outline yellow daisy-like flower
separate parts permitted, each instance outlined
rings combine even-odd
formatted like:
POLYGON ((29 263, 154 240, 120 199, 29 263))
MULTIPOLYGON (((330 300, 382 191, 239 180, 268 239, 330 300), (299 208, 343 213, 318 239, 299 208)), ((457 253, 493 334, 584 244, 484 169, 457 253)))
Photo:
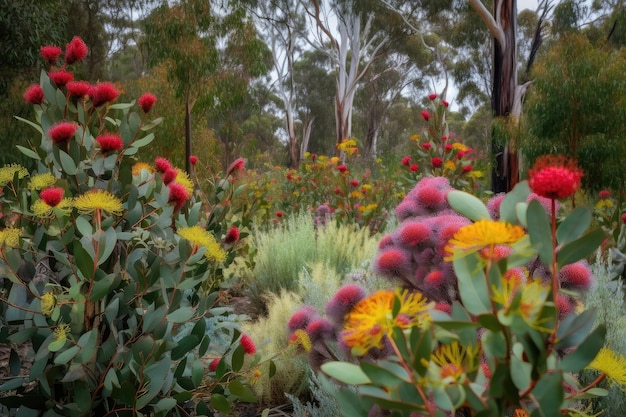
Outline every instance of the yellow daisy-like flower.
POLYGON ((359 199, 363 198, 363 193, 362 193, 359 191, 355 190, 350 193, 350 195, 352 198, 359 199))
POLYGON ((399 290, 395 292, 387 290, 382 290, 358 302, 346 316, 344 327, 341 337, 344 343, 352 349, 352 353, 359 356, 367 353, 371 348, 384 348, 384 338, 390 336, 395 328, 405 329, 417 326, 426 328, 430 322, 429 310, 432 306, 421 293, 399 290), (393 303, 397 298, 401 304, 396 316, 392 315, 393 303))
POLYGON ((602 199, 597 202, 594 207, 597 210, 601 210, 605 208, 612 208, 613 206, 613 204, 611 200, 607 199, 602 199))
POLYGON ((7 228, 0 231, 0 246, 4 246, 4 245, 16 248, 19 247, 19 240, 21 236, 21 230, 16 228, 7 228))
POLYGON ((594 359, 587 367, 587 369, 592 369, 605 374, 610 384, 615 385, 621 385, 622 387, 626 387, 626 358, 610 349, 606 348, 602 348, 594 359))
POLYGON ((0 169, 0 187, 3 187, 13 180, 16 172, 19 180, 27 176, 28 176, 28 171, 22 166, 18 164, 9 164, 11 165, 6 165, 0 169))
POLYGON ((522 227, 503 222, 482 219, 474 223, 460 228, 449 241, 445 248, 449 255, 443 259, 450 261, 459 256, 464 256, 468 254, 476 252, 482 249, 487 250, 483 254, 487 256, 490 254, 495 256, 495 252, 499 247, 512 245, 524 237, 526 233, 522 227))
POLYGON ((177 168, 176 169, 177 175, 174 181, 184 186, 186 190, 189 195, 192 195, 194 191, 194 185, 188 174, 184 171, 177 168))
POLYGON ((453 171, 456 170, 456 164, 452 161, 449 160, 444 163, 444 167, 445 169, 453 171))
POLYGON ((464 375, 477 369, 479 365, 479 354, 480 350, 479 346, 470 345, 466 347, 462 345, 456 340, 449 344, 443 344, 439 346, 431 356, 432 363, 436 365, 435 376, 435 380, 444 384, 450 384, 458 382, 462 380, 464 375))
POLYGON ((41 190, 52 186, 56 184, 56 179, 53 174, 48 173, 44 173, 42 174, 37 174, 31 177, 28 187, 29 190, 41 190))
POLYGON ((139 176, 142 170, 145 170, 150 173, 154 173, 154 169, 150 164, 143 162, 137 162, 131 168, 133 177, 134 176, 139 176))
POLYGON ((97 189, 76 197, 73 204, 80 214, 91 214, 98 210, 99 211, 103 211, 113 215, 120 215, 123 213, 123 209, 121 200, 110 192, 101 189, 97 189))
POLYGON ((358 210, 363 213, 367 212, 372 211, 378 208, 378 204, 374 203, 373 203, 366 206, 359 206, 358 210))
POLYGON ((452 144, 452 149, 456 151, 463 151, 463 152, 470 148, 467 147, 467 146, 461 143, 457 142, 456 142, 452 144))
POLYGON ((31 210, 35 216, 42 218, 48 218, 53 217, 53 209, 56 208, 61 210, 65 212, 69 212, 73 205, 72 200, 67 198, 63 198, 57 206, 53 207, 49 205, 43 200, 38 200, 32 205, 31 210))
POLYGON ((60 323, 55 329, 53 333, 55 339, 54 342, 59 342, 67 340, 67 335, 70 331, 70 327, 69 325, 65 323, 60 323))
POLYGON ((311 155, 311 153, 307 151, 308 152, 303 153, 305 154, 303 155, 305 159, 309 158, 311 155))
POLYGON ((52 315, 57 302, 56 296, 51 292, 47 292, 42 295, 40 300, 41 312, 43 315, 48 317, 52 315))
MULTIPOLYGON (((328 160, 328 156, 324 155, 319 155, 317 158, 318 161, 321 162, 326 162, 328 160)), ((336 159, 339 160, 339 158, 336 159)))
POLYGON ((482 171, 474 170, 467 174, 468 177, 476 179, 482 178, 484 175, 484 173, 482 171))
POLYGON ((353 139, 349 139, 347 140, 343 140, 339 145, 338 143, 337 148, 341 151, 345 152, 346 154, 351 155, 357 152, 358 152, 358 150, 356 146, 357 144, 355 140, 353 139))
POLYGON ((336 163, 340 162, 340 158, 338 157, 332 157, 330 160, 331 163, 334 164, 338 164, 336 163))
POLYGON ((414 134, 409 137, 409 139, 412 141, 418 141, 420 140, 420 136, 418 134, 414 134))
POLYGON ((208 231, 198 225, 190 227, 183 227, 178 230, 178 235, 192 243, 194 248, 193 252, 195 253, 199 247, 206 246, 205 257, 211 261, 218 262, 224 262, 226 258, 227 253, 216 240, 214 236, 208 231))

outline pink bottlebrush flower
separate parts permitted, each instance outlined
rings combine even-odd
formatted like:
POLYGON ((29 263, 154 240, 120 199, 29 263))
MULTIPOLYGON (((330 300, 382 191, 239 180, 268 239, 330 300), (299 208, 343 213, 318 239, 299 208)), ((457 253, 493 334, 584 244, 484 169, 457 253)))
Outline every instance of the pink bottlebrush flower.
POLYGON ((65 54, 65 63, 68 65, 81 61, 85 58, 88 52, 88 48, 83 40, 80 37, 76 36, 66 45, 65 54))
POLYGON ((276 211, 275 215, 277 216, 275 217, 282 218, 283 216, 283 212, 281 211, 276 211))
POLYGON ((240 232, 238 228, 234 226, 232 226, 229 230, 224 238, 224 243, 227 244, 232 244, 238 241, 240 237, 240 232))
POLYGON ((52 140, 55 145, 59 145, 67 143, 74 135, 78 127, 75 123, 61 121, 50 128, 47 133, 52 140))
POLYGON ((335 338, 335 330, 333 326, 327 319, 323 318, 319 318, 312 321, 306 326, 305 330, 308 335, 311 342, 314 343, 318 342, 322 342, 326 340, 331 340, 335 338))
POLYGON ((240 157, 231 163, 226 172, 226 177, 233 175, 245 169, 245 165, 247 161, 245 158, 240 157))
POLYGON ((153 95, 149 93, 144 93, 139 97, 138 102, 139 107, 141 108, 144 113, 148 113, 152 109, 154 105, 157 101, 157 98, 153 95))
POLYGON ((409 166, 409 171, 414 172, 418 171, 419 167, 419 165, 414 163, 409 166))
POLYGON ((105 134, 99 136, 95 139, 98 143, 102 152, 107 155, 110 152, 118 151, 124 147, 124 142, 120 136, 112 134, 105 134))
POLYGON ((33 84, 28 87, 23 96, 24 100, 28 103, 36 105, 42 105, 44 98, 44 94, 43 90, 39 84, 33 84))
POLYGON ((359 185, 359 181, 355 179, 353 179, 349 181, 349 184, 353 187, 358 187, 359 185))
POLYGON ((569 296, 561 294, 557 295, 556 305, 559 313, 559 317, 562 318, 574 312, 575 310, 575 306, 573 300, 569 296))
POLYGON ((109 82, 101 82, 91 88, 89 92, 89 95, 92 101, 93 107, 99 107, 108 102, 114 101, 119 96, 119 92, 113 84, 109 82))
POLYGON ((394 234, 397 241, 402 244, 413 247, 431 238, 431 232, 430 227, 419 221, 407 221, 402 223, 394 234))
POLYGON ((451 144, 447 143, 444 148, 446 153, 448 153, 452 151, 453 150, 453 146, 451 144))
POLYGON ((186 202, 190 197, 185 186, 177 182, 173 182, 168 185, 169 193, 168 202, 173 203, 176 211, 183 207, 186 202))
POLYGON ((378 253, 377 259, 374 260, 373 269, 381 275, 394 277, 407 275, 411 269, 411 253, 397 248, 392 247, 378 253))
POLYGON ((411 157, 409 156, 411 155, 407 155, 401 159, 401 164, 405 166, 409 166, 411 157))
POLYGON ((243 333, 240 339, 240 343, 243 348, 245 353, 248 354, 252 355, 256 353, 256 347, 253 340, 251 339, 249 335, 243 333))
POLYGON ((341 195, 343 194, 340 188, 335 188, 333 191, 333 193, 337 195, 341 195))
POLYGON ((288 322, 288 327, 290 334, 300 329, 304 330, 308 325, 308 324, 319 317, 315 308, 309 305, 306 305, 299 308, 291 317, 288 322))
POLYGON ((48 206, 55 207, 61 202, 64 194, 64 189, 60 187, 51 187, 43 189, 40 193, 40 199, 44 201, 48 206))
POLYGON ((430 142, 426 142, 421 145, 423 149, 428 150, 430 150, 432 146, 430 142))
POLYGON ((606 190, 601 190, 598 194, 599 198, 602 199, 607 199, 609 198, 611 194, 610 191, 606 190))
POLYGON ((364 289, 356 285, 345 285, 337 291, 334 296, 326 303, 325 312, 329 320, 336 325, 341 325, 344 321, 345 315, 352 310, 353 306, 366 297, 366 293, 364 289))
POLYGON ((191 155, 189 158, 189 163, 190 161, 191 165, 196 165, 198 161, 198 157, 194 155, 191 155))
POLYGON ((162 182, 166 185, 168 185, 174 181, 178 175, 178 171, 177 170, 173 168, 168 168, 163 174, 162 178, 162 182))
POLYGON ((43 59, 47 61, 52 65, 56 65, 59 58, 62 53, 62 49, 57 46, 42 46, 40 49, 40 53, 43 59))
POLYGON ((435 186, 429 185, 425 186, 417 189, 416 194, 418 203, 424 205, 425 207, 432 208, 437 206, 441 204, 445 201, 446 196, 438 189, 435 186))
POLYGON ((449 104, 446 100, 442 100, 442 104, 445 105, 443 106, 447 108, 449 105, 449 104))
POLYGON ((394 243, 393 238, 391 234, 387 234, 389 235, 386 235, 379 241, 378 246, 379 249, 383 249, 393 245, 394 243))
POLYGON ((448 140, 448 136, 443 135, 442 137, 441 135, 441 140, 442 142, 446 142, 448 140))
POLYGON ((585 290, 590 289, 593 284, 593 275, 586 261, 578 262, 566 265, 561 268, 558 275, 561 283, 561 287, 566 289, 585 290))
POLYGON ((57 71, 52 71, 48 73, 49 78, 56 84, 56 86, 60 88, 65 86, 69 82, 74 80, 74 75, 70 72, 62 69, 57 71))
POLYGON ((165 158, 161 157, 157 157, 155 160, 155 164, 156 170, 160 173, 165 173, 168 169, 172 169, 173 168, 170 162, 165 158))
POLYGON ((437 94, 435 93, 431 93, 428 97, 431 101, 436 99, 437 98, 437 94))
POLYGON ((434 309, 446 313, 451 313, 452 307, 450 304, 444 302, 440 302, 435 305, 434 309))
POLYGON ((209 369, 211 372, 215 372, 217 369, 217 368, 221 361, 221 358, 214 358, 209 365, 209 369))
POLYGON ((489 212, 492 219, 495 220, 500 220, 500 206, 502 201, 506 197, 506 193, 499 193, 490 198, 487 202, 486 206, 489 212))
POLYGON ((398 204, 395 209, 395 214, 399 221, 403 221, 408 218, 416 216, 423 211, 415 200, 410 198, 406 198, 398 204))
POLYGON ((66 85, 68 92, 71 97, 80 98, 88 95, 91 87, 92 87, 90 83, 86 81, 69 81, 66 85))
MULTIPOLYGON (((550 213, 551 209, 551 204, 552 200, 548 198, 543 197, 533 192, 532 192, 527 196, 526 200, 526 204, 530 204, 531 201, 536 200, 539 202, 547 213, 550 213)), ((555 201, 555 208, 557 212, 559 208, 559 204, 558 201, 555 201)))
POLYGON ((431 159, 431 163, 433 167, 438 168, 442 166, 443 162, 442 158, 438 157, 436 157, 431 159))
POLYGON ((423 280, 424 284, 426 287, 435 288, 441 286, 445 281, 445 276, 442 271, 438 270, 435 270, 430 272, 425 276, 423 280))
POLYGON ((422 109, 421 114, 424 119, 424 120, 428 122, 431 116, 429 112, 425 110, 423 110, 422 109))
POLYGON ((337 170, 342 173, 344 173, 348 171, 348 169, 346 165, 345 164, 341 164, 337 166, 337 170))

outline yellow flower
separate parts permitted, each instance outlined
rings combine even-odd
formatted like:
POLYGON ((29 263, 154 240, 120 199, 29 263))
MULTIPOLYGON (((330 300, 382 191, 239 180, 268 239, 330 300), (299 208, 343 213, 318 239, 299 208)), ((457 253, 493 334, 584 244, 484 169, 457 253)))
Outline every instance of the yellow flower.
POLYGON ((444 258, 447 261, 451 261, 457 256, 463 256, 484 249, 483 254, 485 257, 495 256, 498 249, 503 246, 511 246, 525 236, 525 232, 522 227, 502 222, 482 219, 474 223, 460 228, 446 246, 445 249, 450 255, 444 258))
POLYGON ((466 175, 472 178, 477 179, 481 178, 485 175, 484 174, 482 171, 474 170, 470 172, 466 175))
POLYGON ((449 160, 444 163, 444 167, 445 169, 453 171, 456 170, 456 164, 452 161, 449 160))
POLYGON ((345 344, 352 349, 352 353, 356 355, 365 355, 371 348, 384 348, 384 338, 390 336, 395 328, 405 329, 416 326, 423 327, 429 326, 430 320, 429 312, 431 305, 421 293, 398 290, 395 292, 387 290, 382 290, 358 302, 346 316, 342 339, 345 344), (392 315, 393 304, 396 299, 400 301, 400 307, 396 316, 392 315))
MULTIPOLYGON (((321 162, 326 162, 328 160, 328 156, 324 155, 319 155, 317 158, 318 161, 321 162)), ((336 159, 339 160, 339 158, 336 159)), ((334 156, 333 159, 335 158, 334 156)))
POLYGON ((184 186, 188 194, 188 195, 192 195, 194 191, 194 185, 188 174, 184 171, 177 168, 176 169, 177 175, 174 181, 184 186))
POLYGON ((123 209, 121 200, 111 193, 101 189, 96 189, 76 197, 74 201, 74 207, 82 214, 90 214, 96 211, 103 211, 115 215, 120 215, 123 213, 123 209))
POLYGON ((432 363, 436 365, 435 373, 437 381, 446 384, 450 384, 462 381, 464 375, 477 369, 479 365, 479 354, 480 348, 471 344, 467 347, 460 344, 456 340, 449 344, 441 344, 431 356, 432 363))
POLYGON ((301 329, 297 329, 292 335, 289 339, 289 345, 301 346, 308 353, 312 348, 312 344, 310 338, 308 334, 305 330, 301 329))
POLYGON ((355 190, 350 193, 350 195, 352 198, 359 199, 363 198, 363 194, 359 191, 355 190))
POLYGON ((303 155, 305 159, 309 158, 311 155, 311 153, 307 151, 308 152, 303 153, 305 154, 303 155))
POLYGON ((28 171, 25 168, 18 164, 9 164, 11 165, 6 165, 0 169, 0 187, 4 187, 6 185, 14 179, 15 174, 17 174, 18 179, 21 179, 28 175, 28 171))
POLYGON ((366 206, 359 206, 358 210, 363 213, 367 212, 372 211, 378 208, 378 204, 374 203, 373 203, 366 206))
POLYGON ((372 188, 371 184, 366 184, 368 183, 364 184, 363 183, 362 189, 366 190, 367 191, 371 191, 372 189, 372 188))
POLYGON ((197 225, 190 227, 183 227, 178 230, 178 235, 192 243, 194 247, 194 254, 200 246, 206 247, 205 253, 205 257, 211 261, 218 262, 224 262, 226 258, 226 252, 216 240, 214 236, 208 231, 197 225))
POLYGON ((41 309, 42 314, 47 317, 51 316, 53 312, 56 305, 56 296, 51 292, 45 292, 41 297, 40 303, 41 309))
POLYGON ((420 137, 418 134, 414 134, 409 137, 409 139, 412 141, 419 141, 420 137))
POLYGON ((37 174, 31 177, 31 179, 28 185, 28 190, 40 190, 55 185, 56 179, 53 174, 47 173, 37 174))
POLYGON ((601 210, 605 208, 612 208, 613 206, 613 204, 611 200, 607 199, 604 199, 600 200, 596 203, 595 208, 597 210, 601 210))
POLYGON ((19 247, 19 240, 21 236, 21 230, 16 228, 7 228, 0 231, 0 246, 6 245, 14 248, 19 247))
POLYGON ((53 216, 53 208, 59 209, 65 212, 69 212, 72 207, 72 200, 67 198, 63 198, 57 206, 53 207, 49 205, 43 200, 38 200, 32 205, 31 210, 35 216, 42 218, 49 218, 53 216))
POLYGON ((59 342, 67 340, 67 335, 70 331, 70 327, 68 324, 62 323, 61 322, 55 329, 53 333, 55 339, 54 342, 59 342))
POLYGON ((469 148, 467 146, 461 143, 457 142, 456 142, 452 144, 452 149, 456 151, 465 151, 469 148))
POLYGON ((503 307, 507 315, 516 314, 522 317, 528 324, 533 325, 539 316, 546 301, 551 291, 550 285, 543 285, 541 280, 533 280, 529 282, 522 282, 514 276, 502 277, 501 287, 492 286, 492 300, 496 303, 503 307), (514 303, 515 298, 519 293, 519 303, 514 303))
POLYGON ((330 160, 330 161, 332 164, 336 164, 336 163, 340 162, 340 158, 338 157, 332 157, 330 160))
POLYGON ((337 148, 341 151, 345 152, 346 154, 351 155, 357 152, 358 152, 358 150, 356 146, 357 144, 355 140, 353 139, 344 139, 341 143, 337 145, 337 148))
POLYGON ((587 367, 587 369, 592 369, 605 374, 608 380, 611 385, 620 385, 625 388, 626 384, 626 358, 623 356, 607 348, 602 348, 592 362, 587 367))
POLYGON ((136 176, 140 175, 141 171, 145 170, 150 173, 153 173, 154 171, 153 167, 149 164, 144 162, 136 162, 132 167, 132 176, 136 176))

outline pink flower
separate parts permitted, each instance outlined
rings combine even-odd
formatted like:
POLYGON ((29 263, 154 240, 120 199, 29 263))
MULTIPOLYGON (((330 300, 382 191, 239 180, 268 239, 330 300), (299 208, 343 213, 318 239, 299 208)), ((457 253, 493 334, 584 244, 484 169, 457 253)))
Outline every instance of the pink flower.
POLYGON ((626 213, 624 213, 623 215, 622 213, 621 219, 623 224, 626 224, 626 213))
POLYGON ((39 84, 33 84, 28 87, 23 96, 24 100, 28 103, 38 105, 42 105, 44 98, 44 94, 43 90, 39 84))
POLYGON ((348 169, 346 165, 342 164, 341 164, 337 166, 337 170, 342 173, 348 172, 347 171, 348 169))
POLYGON ((329 320, 333 323, 339 325, 343 323, 345 315, 360 301, 365 298, 366 294, 364 289, 356 285, 351 284, 341 287, 328 302, 325 308, 325 312, 329 320))
POLYGON ((538 158, 534 165, 528 172, 528 183, 532 191, 542 197, 553 199, 562 199, 573 195, 580 186, 580 181, 583 176, 583 172, 578 167, 574 161, 562 155, 546 155, 538 158))
POLYGON ((49 206, 54 207, 58 205, 61 201, 64 193, 64 189, 60 187, 51 187, 43 189, 40 193, 40 198, 49 206))
POLYGON ((172 182, 168 185, 169 193, 168 202, 173 203, 176 211, 183 207, 186 202, 190 197, 186 189, 182 184, 176 182, 172 182))
POLYGON ((424 119, 424 120, 428 122, 431 116, 429 112, 425 110, 423 110, 422 109, 421 114, 424 119))
POLYGON ((234 226, 229 229, 224 239, 224 243, 226 244, 230 244, 234 243, 238 241, 240 237, 240 232, 238 228, 234 226))
POLYGON ((74 135, 77 129, 77 124, 69 122, 61 121, 50 128, 47 133, 52 140, 55 145, 59 145, 67 143, 74 135))
POLYGON ((196 165, 196 164, 198 161, 198 157, 194 155, 192 155, 189 157, 189 161, 192 165, 196 165))
POLYGON ((468 173, 472 171, 473 170, 473 166, 471 165, 467 165, 462 167, 462 173, 468 173))
POLYGON ((431 93, 428 97, 431 101, 436 99, 437 98, 437 94, 435 93, 431 93))
POLYGON ((240 341, 240 343, 243 348, 245 353, 251 355, 256 353, 256 347, 253 341, 250 337, 250 336, 246 334, 242 334, 240 341))
POLYGON ((359 186, 359 182, 360 181, 353 179, 349 181, 349 184, 353 187, 355 187, 359 186))
POLYGON ((609 198, 611 194, 610 191, 606 190, 601 190, 598 194, 599 198, 602 199, 607 199, 609 198))
POLYGON ((315 320, 318 316, 317 312, 315 308, 309 305, 306 305, 299 308, 291 317, 288 322, 288 328, 290 332, 294 332, 299 329, 305 329, 311 321, 315 320))
POLYGON ((139 97, 138 102, 139 107, 141 108, 144 113, 148 113, 152 109, 154 105, 157 101, 157 98, 153 95, 149 93, 144 93, 139 97))
POLYGON ((426 142, 421 145, 423 149, 430 150, 432 146, 430 142, 426 142))
POLYGON ((124 147, 124 142, 120 136, 111 134, 106 134, 99 136, 95 139, 98 143, 102 152, 106 154, 113 151, 118 151, 124 147))
POLYGON ((42 46, 40 49, 40 53, 43 59, 47 61, 52 65, 56 64, 62 52, 61 48, 57 46, 42 46))
POLYGON ((89 94, 90 88, 92 87, 91 84, 86 81, 69 81, 66 86, 70 97, 81 98, 89 94))
POLYGON ((438 287, 444 283, 445 281, 445 277, 442 271, 438 270, 434 270, 436 271, 432 271, 425 276, 423 281, 425 285, 432 288, 433 287, 438 287))
POLYGON ((397 236, 397 241, 402 244, 407 245, 412 247, 431 238, 431 231, 430 227, 423 223, 418 221, 407 221, 395 232, 395 236, 397 236))
POLYGON ((48 73, 49 78, 59 87, 63 87, 69 82, 74 80, 74 76, 71 72, 64 70, 60 70, 48 73))
POLYGON ((231 163, 226 172, 226 177, 227 177, 245 169, 245 165, 247 161, 245 158, 240 157, 231 163))
POLYGON ((215 372, 217 369, 217 368, 221 361, 221 358, 214 358, 209 365, 209 369, 211 372, 215 372))
POLYGON ((277 216, 275 217, 282 218, 283 216, 283 212, 281 211, 276 211, 275 215, 277 216))
POLYGON ((155 166, 157 171, 161 173, 165 173, 168 169, 172 169, 172 166, 170 162, 165 158, 161 157, 157 157, 155 160, 155 166))
POLYGON ((66 45, 65 54, 65 61, 68 66, 76 62, 81 61, 85 58, 88 52, 88 49, 84 41, 80 37, 76 36, 66 45))
POLYGON ((445 152, 448 153, 451 151, 452 151, 453 148, 451 144, 446 144, 445 147, 445 152))
POLYGON ((442 166, 443 162, 442 158, 438 157, 436 157, 431 159, 431 163, 433 167, 438 168, 442 166))
POLYGON ((178 172, 173 168, 169 168, 163 173, 162 180, 165 185, 168 185, 175 180, 178 174, 178 172))
POLYGON ((403 157, 401 161, 401 164, 405 166, 409 166, 411 157, 409 156, 411 155, 406 155, 408 156, 403 157))
POLYGON ((441 204, 445 202, 447 196, 439 190, 436 186, 432 185, 426 185, 416 190, 416 196, 419 203, 427 207, 434 207, 441 204))
POLYGON ((448 136, 445 136, 445 135, 441 137, 442 142, 444 142, 448 140, 448 136))
POLYGON ((115 100, 119 96, 119 92, 113 84, 109 82, 103 82, 91 87, 89 94, 92 101, 93 107, 98 107, 108 102, 115 100))
POLYGON ((409 165, 409 170, 412 172, 416 172, 419 168, 418 164, 414 164, 416 163, 409 165))
POLYGON ((340 188, 335 188, 333 191, 334 194, 338 195, 342 195, 342 192, 340 188))
POLYGON ((449 104, 446 100, 442 100, 442 104, 445 105, 443 106, 447 108, 449 105, 449 104))

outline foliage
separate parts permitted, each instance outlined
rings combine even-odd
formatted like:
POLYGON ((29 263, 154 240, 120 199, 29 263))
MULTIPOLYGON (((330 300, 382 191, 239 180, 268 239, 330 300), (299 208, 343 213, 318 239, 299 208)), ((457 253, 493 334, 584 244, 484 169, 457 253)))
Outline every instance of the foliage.
POLYGON ((308 380, 309 387, 308 388, 312 396, 312 401, 307 401, 304 403, 296 397, 290 394, 286 395, 293 405, 293 417, 316 417, 339 416, 341 413, 340 406, 337 400, 328 389, 326 389, 317 374, 311 373, 308 380))
MULTIPOLYGON (((49 74, 57 69, 54 61, 50 73, 42 71, 38 86, 34 86, 28 100, 34 104, 35 120, 21 119, 32 128, 32 139, 17 149, 34 163, 32 172, 16 164, 0 168, 1 184, 3 188, 0 266, 3 275, 0 342, 11 349, 12 369, 19 371, 21 361, 30 363, 29 375, 13 373, 0 387, 2 405, 21 414, 35 409, 48 416, 117 415, 167 415, 188 413, 191 406, 198 415, 210 415, 209 406, 193 393, 201 387, 211 394, 210 408, 229 413, 231 401, 255 401, 245 384, 244 353, 254 354, 254 345, 238 331, 241 318, 220 306, 220 292, 216 291, 223 278, 222 271, 235 257, 239 242, 224 234, 226 219, 203 209, 203 204, 194 193, 194 184, 186 174, 162 157, 154 165, 137 163, 138 152, 153 142, 160 119, 150 120, 149 113, 157 98, 145 93, 136 103, 115 103, 119 93, 111 83, 87 84, 79 95, 75 86, 56 84, 49 74), (219 366, 207 373, 206 359, 221 357, 219 366), (31 349, 26 357, 18 356, 23 347, 31 349)), ((230 201, 234 190, 223 186, 219 202, 230 201)), ((87 47, 75 37, 79 59, 87 54, 87 47)))

